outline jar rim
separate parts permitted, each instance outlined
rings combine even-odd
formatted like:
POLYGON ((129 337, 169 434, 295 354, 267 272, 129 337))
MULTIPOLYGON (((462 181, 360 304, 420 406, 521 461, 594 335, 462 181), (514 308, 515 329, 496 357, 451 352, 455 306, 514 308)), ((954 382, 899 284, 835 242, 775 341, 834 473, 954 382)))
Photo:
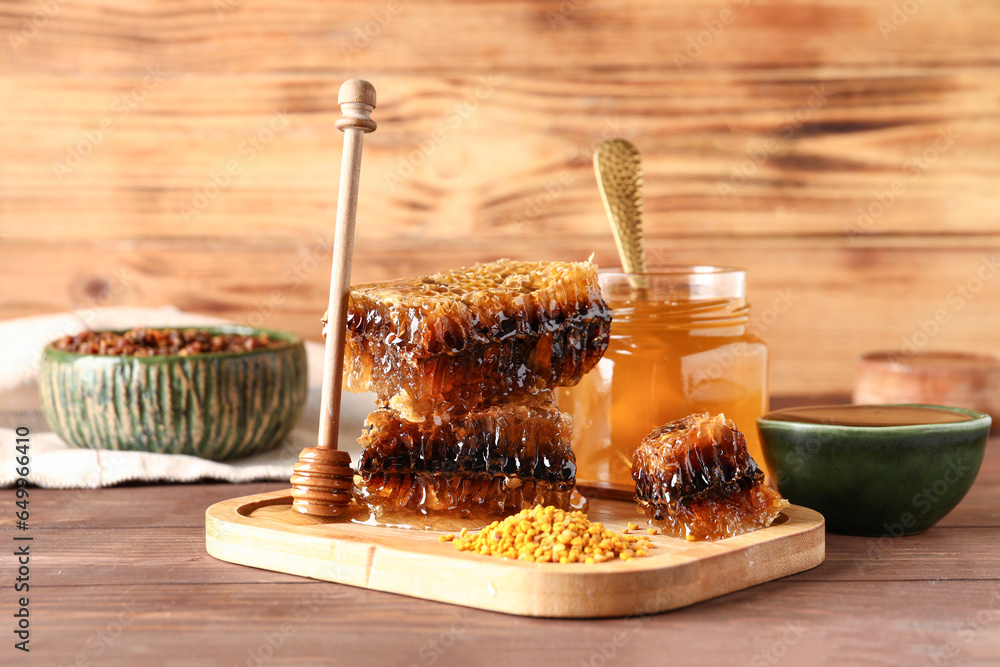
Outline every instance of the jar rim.
POLYGON ((741 268, 709 265, 667 265, 649 268, 645 273, 622 271, 619 267, 598 270, 599 275, 644 276, 662 276, 705 275, 745 274, 746 270, 741 268))

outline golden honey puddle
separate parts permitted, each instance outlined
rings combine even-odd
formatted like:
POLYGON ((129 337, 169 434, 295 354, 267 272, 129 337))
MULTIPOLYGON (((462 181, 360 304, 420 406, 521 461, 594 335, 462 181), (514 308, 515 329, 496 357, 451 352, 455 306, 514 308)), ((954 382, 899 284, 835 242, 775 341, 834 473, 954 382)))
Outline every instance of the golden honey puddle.
MULTIPOLYGON (((454 532, 459 532, 464 528, 470 530, 477 530, 505 516, 489 513, 475 513, 464 516, 457 516, 446 514, 428 514, 400 512, 377 512, 364 504, 353 503, 344 515, 337 517, 327 517, 308 515, 291 509, 291 504, 278 503, 259 507, 250 512, 246 516, 271 520, 284 525, 301 526, 342 523, 393 528, 454 532)), ((571 497, 570 510, 586 511, 588 504, 587 499, 574 489, 571 497)))

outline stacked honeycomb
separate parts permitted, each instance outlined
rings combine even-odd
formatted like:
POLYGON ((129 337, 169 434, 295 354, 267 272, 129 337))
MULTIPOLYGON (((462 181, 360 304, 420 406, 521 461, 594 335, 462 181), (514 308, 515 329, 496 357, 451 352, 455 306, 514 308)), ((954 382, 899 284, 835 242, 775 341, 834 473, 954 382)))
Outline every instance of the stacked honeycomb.
POLYGON ((422 511, 517 510, 539 504, 566 507, 575 481, 575 461, 570 445, 570 418, 556 409, 551 392, 555 387, 573 385, 598 362, 608 345, 611 313, 601 296, 594 265, 586 263, 498 261, 420 278, 354 286, 349 299, 345 353, 345 384, 350 391, 375 391, 380 406, 366 420, 359 469, 367 502, 391 509, 413 509, 422 511))
POLYGON ((650 518, 661 526, 666 534, 693 540, 716 539, 731 537, 770 525, 788 503, 764 483, 764 475, 748 452, 745 437, 731 420, 720 414, 713 417, 706 413, 693 414, 655 429, 643 439, 633 456, 632 475, 636 485, 636 500, 650 518))

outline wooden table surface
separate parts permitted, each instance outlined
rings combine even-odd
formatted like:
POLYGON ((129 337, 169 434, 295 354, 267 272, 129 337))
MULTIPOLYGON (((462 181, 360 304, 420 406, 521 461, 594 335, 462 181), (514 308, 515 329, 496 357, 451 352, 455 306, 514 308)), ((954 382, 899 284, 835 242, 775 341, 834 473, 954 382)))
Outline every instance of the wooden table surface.
MULTIPOLYGON (((896 664, 931 665, 1000 664, 1000 439, 992 439, 977 482, 963 502, 937 526, 923 535, 899 539, 850 537, 828 534, 826 562, 813 570, 676 611, 649 617, 581 621, 524 618, 458 607, 270 572, 218 561, 205 552, 204 512, 214 502, 285 487, 282 483, 130 486, 97 490, 31 490, 31 653, 27 656, 13 649, 12 628, 14 557, 3 557, 3 636, 0 664, 94 665, 500 665, 545 664, 562 665, 669 664, 896 664)), ((2 524, 4 543, 13 544, 12 520, 2 524)))

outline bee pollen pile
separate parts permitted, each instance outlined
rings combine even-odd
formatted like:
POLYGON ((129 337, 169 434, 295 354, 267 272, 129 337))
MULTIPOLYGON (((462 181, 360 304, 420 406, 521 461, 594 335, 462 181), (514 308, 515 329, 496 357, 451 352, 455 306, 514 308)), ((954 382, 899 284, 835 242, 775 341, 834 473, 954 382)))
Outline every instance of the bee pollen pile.
POLYGON ((550 506, 537 505, 501 520, 496 521, 474 534, 468 534, 465 528, 459 537, 448 535, 440 537, 442 541, 454 540, 455 549, 493 556, 538 562, 569 563, 573 562, 596 563, 616 559, 629 560, 646 555, 647 550, 654 547, 649 538, 620 534, 606 528, 600 522, 591 522, 582 511, 569 512, 550 506))

